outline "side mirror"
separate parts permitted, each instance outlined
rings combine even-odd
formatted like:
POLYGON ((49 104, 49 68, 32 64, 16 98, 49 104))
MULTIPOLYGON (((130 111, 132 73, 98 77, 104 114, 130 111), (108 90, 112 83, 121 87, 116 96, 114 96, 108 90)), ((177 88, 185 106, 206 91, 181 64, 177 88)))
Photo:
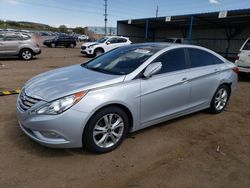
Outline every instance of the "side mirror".
POLYGON ((160 71, 162 67, 162 63, 160 62, 154 62, 156 63, 152 63, 147 66, 143 74, 143 75, 145 78, 149 78, 153 75, 160 71))
POLYGON ((109 41, 106 42, 107 46, 108 45, 112 43, 109 41))

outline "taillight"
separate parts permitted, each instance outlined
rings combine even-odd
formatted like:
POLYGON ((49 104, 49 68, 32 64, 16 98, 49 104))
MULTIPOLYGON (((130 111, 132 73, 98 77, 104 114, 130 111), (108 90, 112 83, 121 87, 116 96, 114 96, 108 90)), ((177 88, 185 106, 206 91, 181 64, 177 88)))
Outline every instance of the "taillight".
POLYGON ((239 73, 239 68, 238 67, 234 67, 232 70, 237 74, 239 73))

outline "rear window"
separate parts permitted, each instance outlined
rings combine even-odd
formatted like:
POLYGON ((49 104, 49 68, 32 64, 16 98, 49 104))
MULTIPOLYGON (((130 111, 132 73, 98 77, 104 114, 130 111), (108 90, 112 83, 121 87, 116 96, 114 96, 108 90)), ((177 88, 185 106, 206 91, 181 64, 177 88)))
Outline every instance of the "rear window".
POLYGON ((243 50, 250 50, 250 38, 245 45, 244 44, 243 50))

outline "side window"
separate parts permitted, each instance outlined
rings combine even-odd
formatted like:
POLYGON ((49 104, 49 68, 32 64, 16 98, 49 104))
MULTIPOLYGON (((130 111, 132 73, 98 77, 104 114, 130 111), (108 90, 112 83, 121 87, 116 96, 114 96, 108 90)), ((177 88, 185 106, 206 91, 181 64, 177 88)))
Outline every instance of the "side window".
POLYGON ((244 45, 243 50, 250 50, 250 38, 247 43, 244 45))
POLYGON ((5 36, 4 40, 7 41, 16 41, 21 40, 20 37, 19 37, 15 35, 7 35, 9 36, 5 36))
POLYGON ((110 39, 109 40, 109 41, 111 44, 118 43, 118 39, 116 38, 112 38, 110 39))
POLYGON ((123 38, 118 38, 117 41, 119 43, 123 43, 127 42, 127 39, 123 38))
POLYGON ((184 49, 175 49, 165 53, 159 57, 153 62, 161 62, 162 64, 162 68, 158 74, 166 73, 175 71, 182 70, 186 69, 186 64, 185 53, 184 49))
POLYGON ((0 41, 3 41, 4 38, 3 35, 0 35, 0 41))
POLYGON ((191 67, 196 68, 194 67, 199 67, 211 65, 217 64, 219 63, 215 63, 216 57, 212 54, 210 54, 210 53, 203 50, 191 48, 188 49, 190 59, 191 61, 191 67))

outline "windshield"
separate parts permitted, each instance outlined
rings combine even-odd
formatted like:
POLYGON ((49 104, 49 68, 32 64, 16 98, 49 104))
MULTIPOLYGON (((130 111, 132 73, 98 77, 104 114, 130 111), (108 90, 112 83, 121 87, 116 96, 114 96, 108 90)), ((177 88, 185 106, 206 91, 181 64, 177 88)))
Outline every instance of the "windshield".
POLYGON ((99 39, 95 42, 99 43, 103 43, 109 38, 106 37, 104 37, 99 39))
POLYGON ((136 46, 130 47, 132 46, 126 47, 124 47, 116 49, 94 59, 88 62, 89 63, 82 64, 83 67, 96 71, 108 74, 121 75, 123 75, 128 74, 132 72, 136 69, 149 58, 159 50, 159 48, 148 46, 142 46, 140 47, 136 46))

